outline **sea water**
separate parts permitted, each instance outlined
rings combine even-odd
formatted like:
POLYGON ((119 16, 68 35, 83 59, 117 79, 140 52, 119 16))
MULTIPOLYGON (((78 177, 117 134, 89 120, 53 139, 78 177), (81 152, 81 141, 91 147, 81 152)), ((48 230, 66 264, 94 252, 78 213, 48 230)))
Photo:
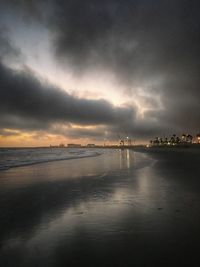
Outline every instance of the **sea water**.
POLYGON ((3 170, 8 169, 13 167, 17 167, 47 162, 62 160, 74 159, 79 158, 90 157, 99 155, 104 152, 101 150, 89 149, 85 149, 79 148, 81 149, 73 148, 0 148, 0 170, 3 170))

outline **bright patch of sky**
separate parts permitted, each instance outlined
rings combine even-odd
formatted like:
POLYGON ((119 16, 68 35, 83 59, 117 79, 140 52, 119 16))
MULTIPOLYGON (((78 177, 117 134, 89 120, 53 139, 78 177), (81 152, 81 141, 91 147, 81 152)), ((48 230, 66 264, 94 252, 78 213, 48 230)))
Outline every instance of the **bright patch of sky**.
POLYGON ((123 94, 125 88, 120 84, 119 84, 111 73, 100 71, 91 71, 81 75, 73 72, 73 70, 67 64, 64 66, 57 61, 54 55, 53 51, 51 35, 47 28, 39 23, 32 23, 31 20, 28 24, 23 21, 23 18, 13 18, 14 14, 9 14, 4 21, 4 25, 8 30, 8 36, 16 48, 20 48, 23 57, 23 61, 17 64, 9 64, 13 67, 21 69, 25 66, 30 68, 38 75, 59 87, 74 95, 90 99, 98 99, 103 98, 116 105, 122 105, 128 101, 131 101, 129 97, 123 94))

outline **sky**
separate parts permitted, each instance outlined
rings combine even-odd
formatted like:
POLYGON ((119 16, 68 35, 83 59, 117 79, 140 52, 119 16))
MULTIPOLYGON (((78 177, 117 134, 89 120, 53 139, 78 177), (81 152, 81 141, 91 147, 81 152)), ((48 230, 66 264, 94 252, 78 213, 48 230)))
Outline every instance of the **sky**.
POLYGON ((107 144, 118 143, 119 139, 129 137, 136 143, 144 143, 157 136, 168 136, 175 134, 189 133, 195 136, 200 130, 200 92, 199 88, 200 80, 200 18, 199 14, 200 4, 198 0, 95 0, 1 0, 0 5, 0 146, 45 146, 72 143, 88 144, 86 143, 107 144))

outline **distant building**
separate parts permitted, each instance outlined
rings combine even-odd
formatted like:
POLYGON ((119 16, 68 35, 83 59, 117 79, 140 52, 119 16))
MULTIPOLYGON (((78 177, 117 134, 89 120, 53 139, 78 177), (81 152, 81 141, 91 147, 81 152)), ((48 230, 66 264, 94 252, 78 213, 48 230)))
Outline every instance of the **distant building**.
POLYGON ((94 144, 87 144, 87 147, 96 147, 96 145, 94 144))
POLYGON ((65 148, 65 145, 61 143, 62 144, 56 145, 51 145, 50 143, 50 148, 65 148))
POLYGON ((200 143, 200 133, 196 135, 196 140, 199 145, 200 143))
POLYGON ((59 148, 64 148, 65 146, 65 145, 61 143, 60 145, 59 143, 59 148))
POLYGON ((81 144, 68 144, 67 147, 73 148, 77 148, 81 147, 81 144))

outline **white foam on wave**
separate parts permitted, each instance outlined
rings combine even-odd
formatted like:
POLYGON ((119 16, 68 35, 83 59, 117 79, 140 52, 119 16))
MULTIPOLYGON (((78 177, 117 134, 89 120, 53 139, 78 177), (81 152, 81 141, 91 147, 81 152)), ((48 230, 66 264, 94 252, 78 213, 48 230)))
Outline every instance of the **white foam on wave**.
POLYGON ((99 151, 92 149, 93 150, 85 149, 78 149, 56 148, 41 148, 23 149, 19 148, 21 149, 0 149, 0 170, 6 170, 10 168, 30 165, 49 162, 56 161, 64 160, 77 159, 88 157, 93 157, 98 156, 102 154, 102 151, 98 150, 99 151))

